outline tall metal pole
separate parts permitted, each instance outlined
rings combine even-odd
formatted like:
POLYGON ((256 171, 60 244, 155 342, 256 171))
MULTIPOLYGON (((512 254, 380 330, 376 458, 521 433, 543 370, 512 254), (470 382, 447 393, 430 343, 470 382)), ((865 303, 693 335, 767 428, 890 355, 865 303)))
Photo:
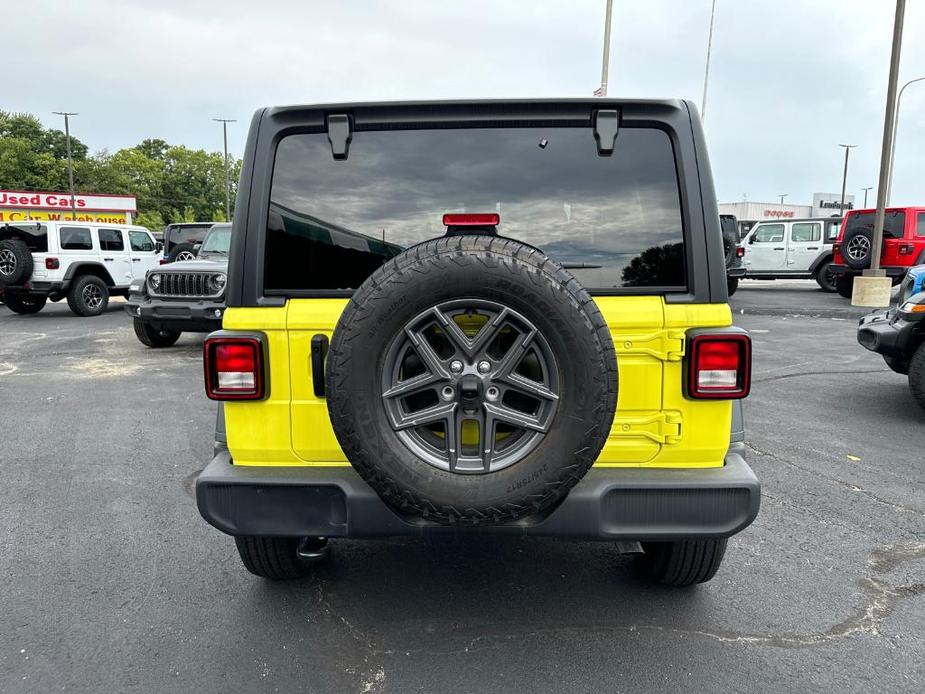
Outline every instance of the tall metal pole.
POLYGON ((880 268, 880 264, 886 201, 888 195, 889 175, 891 163, 891 147, 893 141, 896 111, 896 91, 901 50, 905 4, 905 0, 897 0, 894 24, 892 48, 885 113, 876 214, 872 242, 872 256, 870 269, 863 273, 869 276, 882 276, 883 272, 880 268))
POLYGON ((606 0, 606 9, 604 39, 601 77, 600 96, 607 97, 608 79, 608 73, 610 49, 611 26, 612 10, 612 0, 606 0))
POLYGON ((712 1, 706 59, 703 92, 701 106, 701 119, 705 122, 705 115, 708 81, 714 24, 716 0, 712 1))
POLYGON ((788 196, 790 194, 779 194, 778 196, 780 199, 780 204, 783 205, 784 203, 784 198, 788 196))
POLYGON ((213 118, 212 120, 216 122, 221 122, 223 126, 224 152, 225 203, 226 222, 231 222, 230 203, 230 175, 228 163, 228 151, 227 128, 228 123, 236 122, 236 119, 229 119, 213 118))
POLYGON ((856 147, 856 145, 846 144, 839 144, 839 146, 845 148, 845 159, 844 164, 843 179, 839 209, 839 214, 844 216, 847 172, 848 168, 848 160, 850 148, 856 147))
POLYGON ((866 209, 867 207, 868 191, 872 189, 872 185, 867 187, 861 187, 864 192, 864 200, 862 209, 866 209))
POLYGON ((66 149, 68 170, 69 184, 71 203, 71 220, 75 222, 76 218, 75 190, 73 174, 73 168, 70 136, 69 131, 69 116, 80 115, 75 112, 53 112, 54 114, 64 116, 65 123, 66 145, 66 149))
POLYGON ((894 119, 892 139, 890 153, 890 159, 886 206, 890 204, 894 166, 896 139, 898 127, 898 121, 900 113, 901 100, 904 90, 910 85, 917 82, 925 81, 925 76, 907 81, 900 89, 896 101, 896 111, 894 119))

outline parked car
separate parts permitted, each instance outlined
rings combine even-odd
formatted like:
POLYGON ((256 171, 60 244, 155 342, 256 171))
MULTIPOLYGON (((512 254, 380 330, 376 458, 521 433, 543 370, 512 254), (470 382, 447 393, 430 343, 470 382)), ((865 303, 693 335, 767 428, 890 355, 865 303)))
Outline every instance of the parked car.
POLYGON ((147 270, 158 265, 160 250, 151 233, 143 226, 49 221, 13 223, 0 226, 0 293, 5 304, 15 313, 32 314, 41 310, 48 300, 57 301, 66 298, 69 306, 74 313, 81 316, 99 315, 106 310, 111 295, 125 296, 132 282, 143 278, 147 270))
MULTIPOLYGON (((894 286, 900 283, 910 267, 925 263, 925 206, 887 208, 885 212, 880 264, 886 275, 892 278, 894 286)), ((872 241, 876 210, 866 209, 847 213, 834 249, 833 271, 837 279, 837 291, 846 298, 852 297, 854 277, 870 267, 872 259, 872 241)))
POLYGON ((859 343, 866 348, 882 355, 888 367, 899 374, 908 375, 909 386, 913 396, 920 406, 925 410, 925 264, 909 269, 901 284, 898 304, 890 308, 873 312, 860 319, 857 336, 859 343))
POLYGON ((834 292, 836 277, 833 271, 833 245, 838 236, 841 219, 829 217, 786 220, 764 221, 754 225, 744 239, 744 260, 746 278, 763 279, 814 279, 824 291, 834 292))
POLYGON ((720 215, 720 224, 723 236, 728 295, 732 296, 737 289, 739 281, 745 274, 745 268, 742 261, 744 254, 744 246, 740 245, 737 218, 733 215, 720 215))
POLYGON ((204 345, 206 395, 223 403, 216 429, 216 454, 195 483, 198 508, 209 524, 234 537, 243 566, 259 576, 278 580, 306 575, 306 561, 323 557, 329 537, 374 538, 484 532, 609 540, 636 554, 646 575, 666 584, 687 585, 712 579, 722 560, 728 538, 750 524, 759 510, 760 484, 746 462, 735 403, 749 392, 751 352, 748 333, 732 325, 715 194, 696 107, 687 101, 582 100, 362 104, 273 108, 257 111, 249 133, 232 239, 223 330, 210 334, 204 345))
POLYGON ((163 230, 164 248, 164 263, 188 260, 192 260, 196 254, 195 247, 203 242, 205 236, 212 227, 215 222, 196 222, 192 223, 176 223, 167 225, 163 230))
POLYGON ((221 328, 231 233, 231 224, 214 224, 206 235, 201 245, 197 245, 197 258, 166 264, 148 272, 145 278, 131 285, 125 310, 132 317, 135 334, 142 343, 154 349, 174 345, 183 332, 209 332, 221 328))

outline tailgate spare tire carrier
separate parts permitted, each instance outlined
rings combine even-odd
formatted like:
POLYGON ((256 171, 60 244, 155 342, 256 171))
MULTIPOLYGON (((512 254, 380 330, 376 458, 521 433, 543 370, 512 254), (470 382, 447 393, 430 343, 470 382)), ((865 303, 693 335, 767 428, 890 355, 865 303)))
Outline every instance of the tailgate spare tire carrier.
POLYGON ((590 296, 567 271, 533 247, 504 238, 468 235, 442 238, 410 248, 381 267, 357 291, 340 318, 328 352, 325 389, 333 429, 350 462, 386 503, 401 513, 442 523, 480 524, 510 521, 552 509, 590 468, 605 443, 612 424, 617 396, 617 363, 609 329, 590 296))

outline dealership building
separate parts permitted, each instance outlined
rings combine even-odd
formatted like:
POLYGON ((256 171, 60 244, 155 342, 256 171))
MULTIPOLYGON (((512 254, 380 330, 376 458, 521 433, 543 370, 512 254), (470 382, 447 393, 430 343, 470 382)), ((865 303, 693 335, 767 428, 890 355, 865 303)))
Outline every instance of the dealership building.
MULTIPOLYGON (((756 222, 780 219, 798 219, 841 216, 841 194, 823 193, 814 193, 812 204, 803 205, 744 201, 736 203, 719 203, 719 214, 735 215, 743 232, 747 232, 756 222)), ((844 211, 854 209, 854 195, 845 195, 844 211)))
POLYGON ((0 190, 0 223, 31 221, 69 221, 122 224, 131 224, 137 209, 136 198, 132 196, 93 194, 75 194, 72 199, 71 193, 0 190))

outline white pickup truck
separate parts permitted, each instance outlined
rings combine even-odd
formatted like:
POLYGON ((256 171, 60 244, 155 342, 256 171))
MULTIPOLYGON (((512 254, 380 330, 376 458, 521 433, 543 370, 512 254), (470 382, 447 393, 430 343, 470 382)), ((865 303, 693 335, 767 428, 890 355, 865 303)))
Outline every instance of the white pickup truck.
POLYGON ((835 282, 836 278, 831 269, 833 257, 833 245, 838 236, 842 221, 839 217, 799 219, 760 222, 753 227, 743 240, 745 254, 743 259, 746 279, 815 279, 822 289, 829 292, 836 291, 835 282))

